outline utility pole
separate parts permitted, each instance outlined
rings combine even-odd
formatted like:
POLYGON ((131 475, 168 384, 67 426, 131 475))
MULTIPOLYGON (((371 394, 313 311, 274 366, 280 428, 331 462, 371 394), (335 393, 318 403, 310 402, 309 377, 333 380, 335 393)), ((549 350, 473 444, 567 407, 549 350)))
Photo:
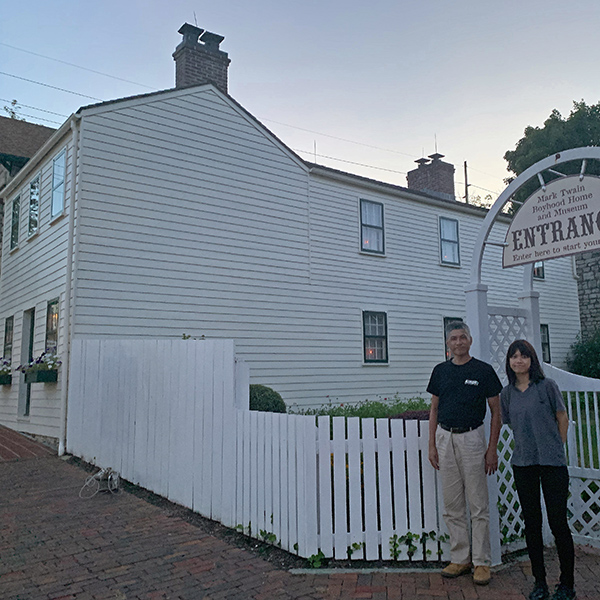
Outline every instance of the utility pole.
POLYGON ((467 175, 467 162, 465 159, 464 164, 464 171, 465 191, 465 200, 466 204, 469 204, 468 187, 469 187, 467 175))

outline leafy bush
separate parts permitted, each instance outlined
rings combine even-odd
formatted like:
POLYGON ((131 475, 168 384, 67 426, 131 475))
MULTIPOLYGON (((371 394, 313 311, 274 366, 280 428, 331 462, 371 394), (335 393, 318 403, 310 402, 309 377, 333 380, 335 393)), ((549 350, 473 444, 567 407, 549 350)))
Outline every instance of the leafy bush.
POLYGON ((409 411, 421 411, 429 409, 429 404, 425 399, 418 397, 407 399, 402 399, 396 395, 392 398, 379 401, 375 401, 365 400, 355 404, 325 404, 317 408, 305 408, 297 407, 293 412, 299 414, 321 416, 337 416, 371 418, 388 418, 409 411))
POLYGON ((566 360, 568 370, 576 374, 594 378, 600 378, 600 328, 590 338, 582 339, 579 335, 572 345, 566 360))
POLYGON ((260 384, 250 384, 250 410, 265 412, 282 413, 286 413, 287 409, 285 403, 280 394, 271 388, 260 384))

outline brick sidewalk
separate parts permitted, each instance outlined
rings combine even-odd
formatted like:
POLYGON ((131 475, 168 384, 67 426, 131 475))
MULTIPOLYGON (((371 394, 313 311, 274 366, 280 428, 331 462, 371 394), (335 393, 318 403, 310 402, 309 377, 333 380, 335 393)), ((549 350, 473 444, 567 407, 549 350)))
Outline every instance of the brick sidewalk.
MULTIPOLYGON (((285 599, 308 600, 358 599, 389 600, 525 600, 531 587, 527 562, 508 566, 495 574, 489 587, 476 587, 467 576, 456 580, 443 580, 439 573, 425 572, 410 574, 389 573, 309 574, 293 575, 243 549, 230 545, 165 510, 127 493, 99 494, 88 500, 79 499, 78 493, 87 475, 85 471, 42 450, 35 460, 36 450, 30 460, 0 461, 0 597, 4 600, 130 600, 135 599, 154 600, 285 599)), ((600 555, 577 550, 577 587, 579 600, 598 600, 600 596, 600 555)), ((556 579, 558 568, 554 552, 549 552, 549 571, 552 581, 556 579)))

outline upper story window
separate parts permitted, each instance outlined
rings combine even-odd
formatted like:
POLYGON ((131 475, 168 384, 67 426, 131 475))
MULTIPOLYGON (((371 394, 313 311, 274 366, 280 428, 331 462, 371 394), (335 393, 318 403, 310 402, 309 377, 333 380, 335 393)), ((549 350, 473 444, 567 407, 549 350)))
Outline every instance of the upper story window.
POLYGON ((58 338, 58 320, 59 300, 57 299, 48 302, 47 309, 46 329, 45 350, 48 353, 53 354, 57 354, 58 338))
POLYGON ((439 222, 440 248, 440 257, 442 265, 443 264, 460 266, 459 233, 459 225, 457 220, 444 217, 440 217, 439 222))
POLYGON ((534 263, 533 273, 533 277, 537 279, 545 279, 544 263, 543 261, 539 261, 539 262, 534 263))
POLYGON ((20 196, 17 196, 12 203, 11 229, 10 244, 10 249, 12 250, 18 246, 19 238, 20 205, 20 196))
POLYGON ((387 316, 385 312, 379 312, 363 311, 363 331, 364 363, 388 363, 388 344, 387 321, 387 316))
POLYGON ((14 322, 14 316, 6 317, 5 323, 4 342, 3 352, 3 356, 9 363, 12 359, 13 338, 14 322))
POLYGON ((53 160, 52 200, 51 205, 51 219, 62 213, 64 208, 65 182, 66 149, 64 150, 53 160))
POLYGON ((30 182, 29 206, 28 235, 30 236, 36 233, 38 229, 39 221, 40 184, 40 177, 39 175, 30 182))
POLYGON ((385 249, 384 240, 384 225, 383 204, 361 199, 360 203, 361 215, 361 250, 367 252, 380 254, 384 254, 385 249))

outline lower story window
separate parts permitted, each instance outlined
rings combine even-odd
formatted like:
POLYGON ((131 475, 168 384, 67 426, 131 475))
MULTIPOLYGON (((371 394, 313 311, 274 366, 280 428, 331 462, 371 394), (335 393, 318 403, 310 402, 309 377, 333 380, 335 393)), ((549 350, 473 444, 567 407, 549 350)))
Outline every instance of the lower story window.
POLYGON ((549 335, 549 326, 546 324, 541 324, 540 327, 541 341, 543 362, 550 364, 551 362, 550 344, 549 335))
POLYGON ((47 309, 46 330, 45 351, 50 354, 57 354, 58 338, 58 312, 59 304, 58 299, 48 302, 47 309))
POLYGON ((387 323, 387 316, 385 312, 379 312, 363 311, 363 329, 364 363, 388 363, 387 323))
POLYGON ((14 322, 14 316, 6 317, 5 324, 4 345, 3 352, 3 356, 9 363, 12 359, 13 338, 14 322))

